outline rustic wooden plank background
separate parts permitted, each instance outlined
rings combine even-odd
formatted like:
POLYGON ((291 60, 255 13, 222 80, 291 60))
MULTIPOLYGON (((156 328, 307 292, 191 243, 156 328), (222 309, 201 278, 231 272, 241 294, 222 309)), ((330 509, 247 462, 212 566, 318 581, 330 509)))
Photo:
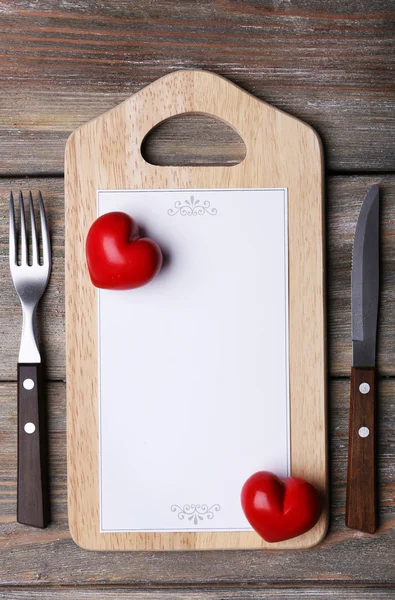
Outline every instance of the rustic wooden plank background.
MULTIPOLYGON (((57 600, 68 600, 72 597, 76 600, 92 600, 99 597, 103 600, 158 600, 295 600, 308 598, 310 600, 328 600, 334 597, 333 590, 326 588, 299 588, 291 590, 283 587, 278 587, 274 589, 260 589, 252 585, 247 589, 243 589, 218 586, 214 589, 205 587, 196 589, 172 587, 162 588, 139 588, 133 589, 100 587, 96 590, 81 588, 70 590, 70 588, 55 591, 57 600)), ((54 590, 46 590, 6 588, 0 591, 0 600, 54 600, 54 590)), ((363 589, 359 588, 343 590, 342 600, 386 600, 393 597, 391 590, 376 586, 363 589)))
MULTIPOLYGON (((332 376, 349 376, 351 364, 351 298, 350 293, 352 245, 356 222, 363 197, 373 183, 379 183, 381 191, 381 220, 382 238, 381 259, 382 267, 381 280, 380 333, 378 343, 378 366, 382 376, 395 376, 395 271, 395 175, 389 175, 328 176, 327 181, 326 201, 327 233, 328 326, 329 369, 332 376)), ((0 280, 2 299, 0 306, 0 333, 2 340, 0 347, 1 378, 10 381, 15 377, 15 357, 19 349, 20 323, 20 307, 15 301, 15 294, 9 274, 8 263, 8 195, 10 189, 41 189, 46 202, 48 217, 52 232, 53 258, 54 267, 49 287, 40 307, 39 312, 44 353, 47 359, 49 379, 65 379, 64 305, 64 215, 63 178, 27 179, 7 179, 0 179, 0 255, 1 259, 0 280)))
POLYGON ((174 69, 195 67, 212 70, 228 77, 252 93, 312 124, 323 137, 329 170, 387 171, 394 169, 394 118, 393 71, 395 59, 394 46, 394 8, 391 0, 349 0, 343 3, 336 0, 239 1, 231 0, 155 0, 106 2, 102 0, 71 1, 61 0, 1 0, 0 85, 0 171, 7 174, 62 172, 64 143, 70 131, 113 106, 156 78, 174 69))
POLYGON ((71 541, 67 525, 66 480, 65 383, 52 381, 48 386, 50 442, 51 488, 54 523, 46 530, 32 530, 15 522, 16 496, 16 431, 15 382, 0 384, 0 434, 3 441, 0 447, 1 513, 1 559, 3 564, 0 577, 4 585, 82 584, 104 584, 200 584, 249 583, 270 585, 279 583, 292 585, 306 583, 394 583, 395 519, 395 425, 393 417, 395 410, 395 380, 389 379, 382 380, 379 386, 380 410, 379 463, 380 495, 380 528, 376 535, 363 534, 346 528, 344 524, 349 388, 349 379, 334 379, 330 384, 331 498, 331 525, 330 532, 324 542, 312 550, 295 552, 232 551, 212 552, 176 552, 94 553, 81 550, 71 541))
MULTIPOLYGON (((310 600, 333 600, 334 595, 333 590, 326 588, 297 588, 292 590, 282 587, 278 587, 274 589, 260 589, 254 586, 245 589, 216 586, 216 588, 180 588, 171 586, 164 589, 160 588, 139 588, 133 589, 100 587, 96 590, 81 588, 74 589, 50 590, 42 589, 38 590, 30 588, 26 589, 5 588, 4 591, 0 590, 0 600, 53 600, 55 593, 58 600, 68 600, 72 597, 76 600, 92 600, 99 597, 103 600, 160 600, 295 600, 308 598, 310 600)), ((374 586, 363 589, 357 588, 344 590, 341 596, 343 600, 386 600, 393 597, 392 590, 374 586)))
MULTIPOLYGON (((0 599, 129 599, 181 597, 186 600, 297 598, 393 598, 395 593, 395 245, 394 86, 395 14, 392 0, 316 2, 312 0, 195 0, 143 0, 139 2, 94 0, 0 0, 0 518, 0 599), (156 78, 178 68, 206 68, 226 76, 250 92, 313 125, 321 135, 325 146, 327 174, 327 254, 331 507, 331 527, 325 542, 305 552, 89 553, 73 544, 67 528, 65 432, 64 262, 63 156, 65 139, 74 128, 104 112, 156 78), (39 315, 48 382, 47 393, 50 417, 50 452, 53 522, 47 530, 34 530, 15 523, 16 487, 16 366, 20 327, 20 310, 8 275, 7 198, 9 190, 41 188, 48 208, 54 252, 53 275, 39 315), (352 239, 361 200, 372 182, 381 184, 382 268, 378 362, 381 378, 379 384, 379 431, 380 529, 374 537, 349 530, 344 525, 349 378, 351 359, 350 322, 350 276, 352 239)), ((213 119, 178 117, 159 126, 142 147, 147 159, 160 164, 233 164, 243 157, 243 143, 234 132, 213 119)))

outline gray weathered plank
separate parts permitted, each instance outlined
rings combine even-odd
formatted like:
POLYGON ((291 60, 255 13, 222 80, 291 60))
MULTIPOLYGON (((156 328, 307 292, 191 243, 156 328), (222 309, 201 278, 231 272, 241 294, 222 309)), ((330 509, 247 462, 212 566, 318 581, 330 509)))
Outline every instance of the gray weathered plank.
MULTIPOLYGON (((332 375, 348 375, 351 363, 350 316, 350 297, 351 253, 355 225, 363 195, 372 183, 379 182, 381 187, 382 209, 382 251, 380 324, 378 346, 379 350, 378 361, 381 375, 395 375, 395 339, 393 335, 395 328, 395 176, 361 177, 331 177, 328 181, 327 203, 328 313, 329 367, 332 375)), ((2 340, 0 347, 0 379, 7 380, 15 379, 15 375, 21 323, 19 304, 10 280, 8 261, 8 194, 10 189, 41 187, 47 206, 52 233, 54 265, 50 284, 39 311, 49 379, 65 379, 64 264, 64 238, 63 179, 42 179, 37 180, 0 180, 0 333, 2 340)))
POLYGON ((65 383, 49 383, 51 483, 54 522, 45 530, 29 528, 15 523, 16 480, 16 441, 15 424, 16 420, 15 383, 0 383, 0 522, 0 584, 7 585, 117 584, 122 585, 159 584, 214 584, 229 583, 278 584, 282 583, 291 585, 329 582, 341 584, 358 583, 395 584, 394 556, 395 552, 395 380, 382 380, 378 388, 379 400, 379 436, 378 455, 380 490, 380 527, 376 535, 364 534, 347 529, 344 524, 349 386, 347 378, 332 381, 329 398, 331 451, 331 502, 332 510, 330 532, 322 544, 308 551, 292 552, 236 551, 210 552, 178 552, 94 553, 81 550, 70 539, 67 524, 66 491, 65 422, 65 383))
POLYGON ((344 600, 386 600, 394 597, 394 587, 379 587, 374 586, 365 588, 357 587, 351 589, 337 586, 321 587, 295 588, 291 589, 282 587, 268 588, 247 587, 239 586, 230 588, 217 586, 213 588, 200 587, 196 588, 185 587, 179 588, 143 588, 131 589, 106 587, 82 588, 21 589, 15 588, 0 589, 0 600, 52 600, 56 597, 56 600, 92 600, 100 598, 100 600, 295 600, 307 598, 309 600, 329 600, 335 598, 340 598, 344 600))
MULTIPOLYGON (((387 0, 375 0, 362 6, 357 0, 342 3, 332 0, 317 4, 307 0, 290 0, 284 4, 271 0, 263 4, 252 1, 234 2, 150 0, 134 3, 124 0, 114 3, 95 0, 62 4, 56 0, 3 0, 1 4, 0 85, 0 174, 63 172, 64 141, 73 129, 111 108, 158 77, 179 68, 205 68, 226 76, 260 98, 306 121, 317 129, 324 140, 328 167, 333 170, 390 171, 394 166, 394 95, 393 76, 395 36, 393 5, 387 0)), ((181 143, 172 145, 169 153, 179 157, 188 154, 188 137, 194 137, 193 145, 205 152, 199 122, 193 127, 184 122, 179 128, 181 143)), ((213 135, 223 150, 227 141, 214 130, 213 135)))
POLYGON ((8 260, 8 201, 10 189, 17 192, 21 187, 24 191, 38 187, 42 191, 47 210, 47 214, 51 235, 52 250, 53 250, 51 279, 47 290, 41 302, 38 312, 38 320, 41 343, 40 348, 44 364, 48 364, 48 376, 52 378, 65 379, 65 319, 64 296, 64 214, 63 179, 47 179, 38 181, 18 180, 0 180, 0 335, 2 342, 0 352, 0 380, 11 380, 16 378, 16 364, 19 348, 21 328, 21 309, 11 281, 8 260))
POLYGON ((329 367, 332 374, 339 375, 349 375, 352 358, 351 349, 351 281, 352 247, 356 222, 363 198, 370 186, 375 183, 380 183, 381 254, 380 277, 380 295, 378 345, 378 367, 382 375, 394 375, 395 338, 393 334, 395 330, 395 205, 395 177, 330 177, 327 182, 327 263, 328 267, 327 286, 329 367))

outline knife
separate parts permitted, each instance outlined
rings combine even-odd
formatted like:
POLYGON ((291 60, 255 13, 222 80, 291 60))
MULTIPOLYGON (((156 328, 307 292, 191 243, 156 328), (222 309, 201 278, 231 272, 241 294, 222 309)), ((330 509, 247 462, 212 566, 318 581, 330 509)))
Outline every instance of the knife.
POLYGON ((369 190, 363 202, 356 226, 353 250, 352 279, 352 329, 353 361, 351 373, 351 386, 349 428, 347 491, 346 504, 346 525, 350 528, 369 533, 374 533, 376 528, 375 452, 375 433, 374 429, 375 411, 375 374, 377 323, 379 292, 379 185, 373 185, 369 190))

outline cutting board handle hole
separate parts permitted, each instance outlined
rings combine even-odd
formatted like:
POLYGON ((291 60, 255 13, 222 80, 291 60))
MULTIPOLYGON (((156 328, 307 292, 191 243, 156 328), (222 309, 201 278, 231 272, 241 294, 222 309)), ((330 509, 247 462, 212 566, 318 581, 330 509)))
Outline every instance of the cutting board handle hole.
POLYGON ((200 113, 185 113, 162 121, 146 135, 141 146, 141 154, 145 161, 153 165, 164 166, 232 166, 239 164, 245 159, 247 153, 246 144, 232 126, 215 117, 200 113))

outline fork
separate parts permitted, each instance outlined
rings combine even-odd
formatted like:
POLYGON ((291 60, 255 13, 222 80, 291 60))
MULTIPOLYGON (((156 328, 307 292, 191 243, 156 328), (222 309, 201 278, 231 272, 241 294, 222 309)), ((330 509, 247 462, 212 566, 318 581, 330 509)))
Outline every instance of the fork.
POLYGON ((49 502, 47 470, 47 435, 44 405, 41 393, 41 359, 36 338, 36 309, 49 281, 51 266, 51 248, 45 211, 41 193, 38 191, 38 203, 40 216, 43 259, 40 265, 38 236, 36 228, 32 194, 29 191, 29 205, 31 228, 31 265, 28 260, 28 251, 29 245, 26 224, 23 193, 19 192, 20 220, 20 265, 18 265, 17 235, 15 217, 14 197, 11 191, 9 203, 9 258, 12 280, 22 306, 23 318, 22 334, 18 362, 17 390, 18 398, 18 451, 17 522, 24 524, 43 528, 47 526, 49 519, 49 502))

